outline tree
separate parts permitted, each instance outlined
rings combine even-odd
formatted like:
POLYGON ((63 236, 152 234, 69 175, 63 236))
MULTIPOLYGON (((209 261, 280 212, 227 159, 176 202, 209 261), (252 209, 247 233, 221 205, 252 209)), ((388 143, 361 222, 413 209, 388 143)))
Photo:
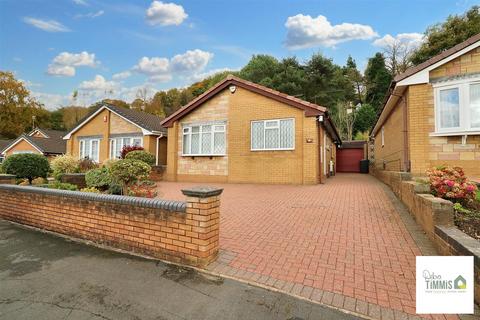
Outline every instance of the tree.
POLYGON ((38 154, 31 154, 25 153, 23 154, 15 154, 7 157, 2 165, 3 169, 8 174, 12 174, 21 179, 28 179, 30 186, 33 180, 39 177, 46 178, 50 170, 50 166, 48 161, 46 157, 42 155, 38 154))
POLYGON ((375 56, 369 59, 367 67, 365 71, 366 93, 366 103, 371 104, 377 113, 381 109, 385 95, 386 95, 392 80, 392 77, 386 66, 384 56, 380 53, 376 53, 375 56))
POLYGON ((369 104, 364 104, 356 111, 357 113, 356 120, 354 125, 354 129, 353 130, 355 135, 360 132, 362 133, 370 131, 376 119, 376 113, 374 107, 369 104))
POLYGON ((33 125, 32 118, 36 116, 36 125, 48 126, 49 118, 48 111, 43 108, 30 94, 29 90, 25 87, 23 82, 15 79, 13 72, 0 71, 0 136, 10 138, 14 138, 22 133, 31 129, 33 125))
POLYGON ((272 56, 268 55, 253 55, 253 56, 246 66, 243 67, 239 73, 239 76, 244 79, 260 84, 264 85, 263 84, 271 81, 277 72, 278 68, 278 60, 272 56))
POLYGON ((85 107, 75 106, 67 106, 69 107, 64 107, 60 109, 63 115, 63 124, 66 130, 71 130, 82 119, 90 112, 90 109, 85 107))
POLYGON ((333 115, 335 124, 338 131, 342 139, 349 141, 353 140, 353 130, 355 121, 357 116, 357 112, 351 102, 342 102, 337 105, 336 111, 333 115))
POLYGON ((385 46, 383 52, 384 57, 387 68, 392 76, 393 77, 401 73, 405 72, 408 68, 412 66, 411 57, 414 51, 414 47, 407 41, 400 39, 394 39, 393 41, 385 46))
POLYGON ((438 54, 464 41, 470 37, 480 33, 480 7, 476 5, 462 15, 450 15, 445 22, 433 25, 428 28, 425 33, 426 40, 414 53, 411 58, 412 63, 416 65, 421 63, 438 54))
POLYGON ((355 103, 363 103, 364 98, 365 90, 364 78, 358 69, 355 61, 350 55, 347 60, 346 66, 344 68, 344 74, 352 84, 355 92, 357 96, 355 100, 354 99, 355 103))

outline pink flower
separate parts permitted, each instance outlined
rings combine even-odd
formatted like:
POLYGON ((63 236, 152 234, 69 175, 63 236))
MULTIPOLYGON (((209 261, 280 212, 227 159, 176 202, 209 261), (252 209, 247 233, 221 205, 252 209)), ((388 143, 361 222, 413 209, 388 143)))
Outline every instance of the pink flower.
POLYGON ((445 183, 447 185, 450 187, 453 187, 455 184, 455 182, 451 180, 446 180, 445 183))

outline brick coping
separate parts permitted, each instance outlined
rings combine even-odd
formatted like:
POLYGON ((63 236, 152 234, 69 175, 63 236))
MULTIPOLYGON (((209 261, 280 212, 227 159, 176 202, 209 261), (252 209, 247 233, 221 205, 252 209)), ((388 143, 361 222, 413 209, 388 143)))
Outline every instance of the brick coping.
POLYGON ((168 211, 181 212, 186 212, 186 202, 183 201, 167 200, 135 197, 118 195, 102 194, 77 191, 64 190, 44 188, 40 187, 11 185, 5 184, 0 184, 0 190, 3 190, 19 192, 32 193, 84 200, 117 204, 130 205, 147 208, 160 209, 168 211))

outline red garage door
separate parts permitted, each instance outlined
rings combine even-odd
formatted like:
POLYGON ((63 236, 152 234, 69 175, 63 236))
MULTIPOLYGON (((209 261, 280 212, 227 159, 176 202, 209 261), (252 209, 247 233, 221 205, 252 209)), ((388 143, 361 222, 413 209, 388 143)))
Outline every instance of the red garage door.
POLYGON ((337 167, 337 172, 360 172, 360 166, 359 161, 364 158, 364 152, 363 148, 361 149, 337 149, 337 159, 336 163, 337 167))

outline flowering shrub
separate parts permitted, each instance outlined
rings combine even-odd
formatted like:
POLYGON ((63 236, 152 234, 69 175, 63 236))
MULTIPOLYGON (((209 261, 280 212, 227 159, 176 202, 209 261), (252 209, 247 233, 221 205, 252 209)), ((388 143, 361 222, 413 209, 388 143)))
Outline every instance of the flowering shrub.
POLYGON ((53 171, 53 175, 55 179, 60 180, 61 176, 62 175, 66 173, 74 173, 78 171, 79 163, 78 159, 70 155, 59 155, 61 156, 56 156, 50 163, 51 167, 53 171))
POLYGON ((142 161, 146 163, 151 166, 153 166, 155 163, 155 156, 145 151, 137 150, 136 150, 128 153, 125 157, 125 159, 134 159, 142 161))
POLYGON ((134 145, 132 146, 125 146, 123 147, 120 155, 121 159, 125 159, 127 154, 132 151, 143 151, 144 149, 144 148, 140 146, 136 146, 134 145))
POLYGON ((135 183, 135 182, 144 180, 148 178, 151 170, 151 167, 143 161, 130 159, 124 159, 118 161, 113 164, 110 170, 114 180, 121 184, 123 187, 124 194, 128 194, 128 187, 135 183))
POLYGON ((135 183, 128 187, 128 195, 137 197, 154 198, 157 196, 157 192, 156 185, 154 182, 150 181, 141 181, 136 183, 135 183))
POLYGON ((94 187, 86 187, 88 188, 84 188, 80 189, 81 192, 96 193, 100 193, 102 192, 98 189, 94 187))
POLYGON ((113 180, 110 170, 104 167, 105 168, 100 168, 89 170, 91 171, 86 172, 85 177, 86 184, 88 188, 92 188, 92 187, 96 188, 100 190, 105 190, 109 188, 110 184, 112 184, 113 180))
POLYGON ((477 191, 477 186, 466 178, 463 169, 459 167, 454 167, 440 166, 427 171, 430 183, 430 188, 433 194, 437 197, 448 199, 474 199, 477 191))

